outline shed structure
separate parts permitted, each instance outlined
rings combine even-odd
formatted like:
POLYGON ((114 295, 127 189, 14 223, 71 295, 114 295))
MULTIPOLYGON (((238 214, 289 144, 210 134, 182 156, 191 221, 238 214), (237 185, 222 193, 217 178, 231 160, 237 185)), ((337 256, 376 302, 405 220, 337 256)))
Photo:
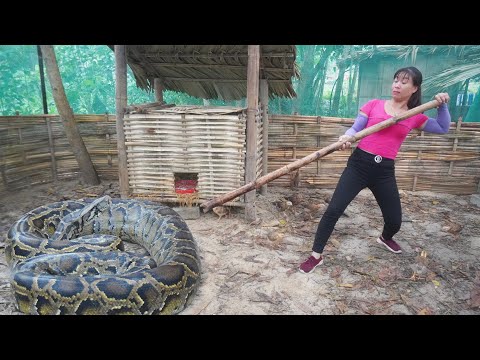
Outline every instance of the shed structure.
MULTIPOLYGON (((267 173, 268 125, 268 98, 281 97, 296 97, 291 78, 299 76, 295 61, 296 53, 295 45, 110 45, 115 54, 116 68, 116 105, 120 191, 122 197, 135 196, 157 198, 161 201, 171 201, 182 202, 183 189, 177 190, 186 185, 192 186, 199 197, 192 201, 206 200, 239 187, 267 173), (178 107, 165 104, 162 91, 166 89, 181 92, 204 99, 238 100, 246 98, 246 108, 186 106, 178 107), (136 106, 127 106, 126 82, 126 64, 132 69, 138 88, 156 92, 156 103, 136 106)), ((256 218, 254 204, 255 192, 251 191, 230 204, 244 204, 247 219, 252 220, 256 218)))

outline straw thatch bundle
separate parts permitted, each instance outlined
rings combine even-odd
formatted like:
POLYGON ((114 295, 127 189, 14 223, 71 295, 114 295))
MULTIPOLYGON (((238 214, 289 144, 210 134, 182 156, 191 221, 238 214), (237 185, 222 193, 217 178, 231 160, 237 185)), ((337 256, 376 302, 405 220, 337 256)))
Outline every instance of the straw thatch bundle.
MULTIPOLYGON (((126 51, 127 63, 132 70, 138 86, 145 90, 153 90, 155 78, 161 79, 162 87, 168 90, 186 93, 192 96, 206 99, 239 100, 247 97, 246 90, 248 55, 248 45, 126 45, 126 51)), ((299 72, 295 62, 296 54, 296 45, 260 45, 260 71, 263 79, 268 79, 268 88, 270 97, 296 97, 292 82, 292 77, 299 77, 299 72)))

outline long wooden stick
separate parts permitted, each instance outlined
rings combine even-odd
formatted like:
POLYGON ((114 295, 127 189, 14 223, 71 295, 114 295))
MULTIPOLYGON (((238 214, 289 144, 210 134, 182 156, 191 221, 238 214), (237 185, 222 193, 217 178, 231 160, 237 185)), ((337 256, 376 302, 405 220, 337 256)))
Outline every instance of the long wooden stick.
POLYGON ((210 200, 204 202, 200 205, 205 213, 213 208, 233 199, 249 191, 260 188, 264 184, 306 165, 324 156, 341 149, 343 144, 347 142, 354 143, 371 134, 377 132, 401 121, 428 110, 439 106, 438 100, 431 100, 431 101, 411 109, 400 115, 386 120, 358 132, 349 139, 333 143, 305 157, 295 161, 261 177, 254 181, 250 182, 239 188, 231 191, 225 194, 210 200))

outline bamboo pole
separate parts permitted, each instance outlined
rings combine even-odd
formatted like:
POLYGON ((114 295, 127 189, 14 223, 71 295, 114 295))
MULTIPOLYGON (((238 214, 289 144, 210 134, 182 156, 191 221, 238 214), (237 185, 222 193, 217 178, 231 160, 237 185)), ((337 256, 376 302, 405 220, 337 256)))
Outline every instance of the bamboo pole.
POLYGON ((124 119, 125 109, 127 105, 127 70, 126 49, 126 45, 115 45, 115 65, 116 87, 116 124, 117 138, 118 160, 119 182, 119 187, 121 198, 127 198, 129 191, 127 160, 127 154, 125 142, 124 123, 124 119))
MULTIPOLYGON (((416 171, 414 177, 413 182, 412 191, 415 191, 416 189, 417 182, 418 180, 418 175, 416 171)), ((417 160, 419 160, 421 159, 422 151, 420 148, 417 153, 417 160)), ((420 137, 423 138, 424 136, 424 131, 421 131, 420 137)))
POLYGON ((0 172, 4 186, 4 190, 8 190, 9 189, 8 185, 8 181, 6 176, 5 169, 6 166, 4 161, 2 160, 4 159, 3 155, 4 151, 3 147, 0 147, 0 172))
POLYGON ((351 142, 352 144, 365 137, 388 127, 408 118, 438 106, 440 105, 435 99, 411 109, 400 115, 386 120, 358 132, 346 140, 333 143, 305 157, 284 166, 266 175, 259 178, 255 181, 252 181, 239 188, 229 192, 221 196, 202 203, 199 207, 202 207, 204 212, 207 212, 213 208, 233 199, 252 190, 257 189, 264 184, 293 171, 335 151, 340 150, 345 142, 351 142))
MULTIPOLYGON (((462 117, 459 117, 459 118, 456 125, 455 132, 456 135, 460 132, 460 130, 462 123, 462 117)), ((456 152, 458 144, 458 136, 456 136, 454 140, 453 144, 452 155, 456 152)), ((449 166, 448 175, 451 175, 452 173, 454 163, 455 162, 451 161, 449 166)))
POLYGON ((45 119, 47 128, 49 144, 49 148, 51 157, 51 166, 52 178, 56 183, 57 179, 57 168, 55 154, 55 148, 53 134, 52 130, 51 121, 51 120, 47 118, 45 119))
POLYGON ((154 89, 156 101, 160 103, 164 103, 163 92, 164 87, 163 84, 162 79, 158 78, 154 78, 154 89))
MULTIPOLYGON (((317 135, 316 138, 316 142, 317 148, 319 148, 321 144, 321 142, 320 135, 317 135)), ((316 174, 319 175, 320 173, 320 162, 319 160, 316 164, 316 174)), ((320 116, 319 116, 315 119, 317 119, 318 128, 320 129, 320 126, 322 117, 320 116)))

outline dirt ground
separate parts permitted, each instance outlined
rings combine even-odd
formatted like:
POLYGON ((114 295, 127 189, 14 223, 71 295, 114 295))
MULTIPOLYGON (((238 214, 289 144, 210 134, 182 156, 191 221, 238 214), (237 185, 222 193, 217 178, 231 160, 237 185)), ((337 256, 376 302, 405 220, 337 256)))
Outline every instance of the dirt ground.
MULTIPOLYGON (((480 314, 480 212, 470 197, 426 192, 401 191, 404 221, 396 239, 402 247, 403 254, 393 254, 375 242, 383 225, 380 211, 369 190, 363 190, 350 205, 340 219, 324 252, 325 262, 310 275, 298 272, 298 266, 310 253, 315 230, 332 194, 332 190, 278 188, 270 186, 267 196, 258 195, 256 203, 258 220, 253 224, 246 223, 242 208, 232 208, 230 214, 221 218, 212 212, 201 215, 200 219, 186 221, 198 243, 202 266, 202 276, 199 289, 192 302, 181 315, 214 314, 430 314, 480 314)), ((69 180, 51 184, 41 184, 3 196, 0 203, 0 314, 18 314, 8 280, 9 272, 4 255, 4 238, 10 226, 25 212, 44 204, 56 201, 108 194, 118 198, 118 182, 104 182, 98 186, 83 187, 78 181, 69 180)))

